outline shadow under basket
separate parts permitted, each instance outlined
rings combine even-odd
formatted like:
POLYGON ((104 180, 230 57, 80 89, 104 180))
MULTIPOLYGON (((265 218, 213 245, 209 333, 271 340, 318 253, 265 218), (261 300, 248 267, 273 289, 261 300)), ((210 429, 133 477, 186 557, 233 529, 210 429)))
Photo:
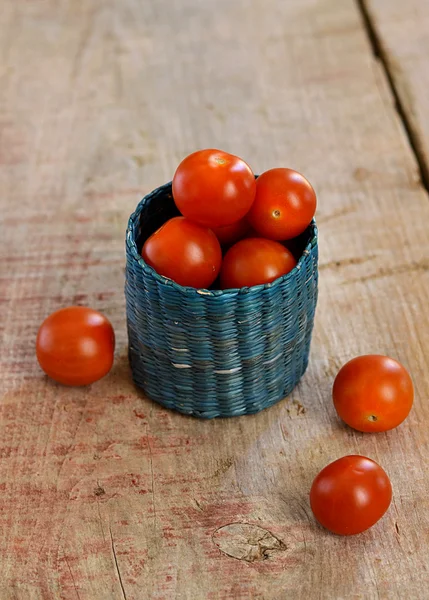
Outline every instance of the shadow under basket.
POLYGON ((300 237, 295 240, 293 250, 299 258, 297 266, 289 273, 271 283, 237 290, 200 290, 181 286, 155 272, 141 257, 141 249, 145 240, 168 219, 178 214, 169 183, 158 188, 143 198, 130 218, 126 236, 127 263, 125 288, 130 362, 135 383, 153 400, 168 408, 201 418, 226 417, 256 413, 289 395, 307 368, 317 298, 318 260, 317 229, 314 221, 300 237))

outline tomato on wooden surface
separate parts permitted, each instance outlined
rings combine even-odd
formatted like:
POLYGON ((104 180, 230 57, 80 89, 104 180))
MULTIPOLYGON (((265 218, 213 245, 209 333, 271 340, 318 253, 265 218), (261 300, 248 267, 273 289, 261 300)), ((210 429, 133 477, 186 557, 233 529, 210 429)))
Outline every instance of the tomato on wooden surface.
POLYGON ((261 236, 278 241, 291 239, 302 233, 310 223, 315 213, 317 202, 314 190, 305 177, 293 170, 285 168, 276 168, 264 172, 256 181, 256 196, 248 215, 248 221, 261 236))
POLYGON ((222 261, 222 254, 219 242, 215 235, 209 228, 201 226, 183 217, 174 217, 168 221, 146 240, 142 250, 142 255, 147 264, 153 267, 157 273, 171 279, 180 285, 198 288, 208 288, 214 281, 218 275, 222 261))
POLYGON ((268 283, 289 272, 296 266, 296 261, 291 252, 281 244, 277 242, 260 238, 248 238, 240 241, 230 248, 225 255, 222 266, 220 278, 221 285, 223 289, 251 286, 268 283))
POLYGON ((391 484, 388 476, 382 468, 374 461, 362 456, 352 455, 343 457, 329 464, 317 475, 312 485, 310 493, 310 501, 312 512, 320 524, 332 532, 341 535, 351 535, 360 533, 373 526, 386 512, 391 502, 392 494, 391 484))
POLYGON ((37 358, 42 369, 49 377, 62 384, 73 386, 81 386, 90 384, 104 377, 111 369, 114 358, 115 337, 113 327, 107 318, 100 313, 87 307, 71 306, 52 313, 42 324, 39 330, 36 342, 36 348, 37 358))
POLYGON ((386 356, 378 355, 365 355, 354 358, 343 366, 338 373, 333 386, 333 401, 338 414, 349 426, 363 432, 378 432, 393 429, 405 420, 412 408, 414 393, 412 380, 406 369, 397 361, 386 356))
POLYGON ((184 216, 202 225, 210 227, 222 227, 233 223, 241 219, 248 211, 254 201, 256 188, 255 178, 251 169, 241 158, 216 149, 207 149, 192 153, 181 162, 175 173, 172 184, 173 197, 177 207, 184 216))
POLYGON ((248 235, 252 228, 245 217, 238 221, 229 225, 221 227, 214 227, 212 228, 222 246, 229 246, 239 241, 248 235))

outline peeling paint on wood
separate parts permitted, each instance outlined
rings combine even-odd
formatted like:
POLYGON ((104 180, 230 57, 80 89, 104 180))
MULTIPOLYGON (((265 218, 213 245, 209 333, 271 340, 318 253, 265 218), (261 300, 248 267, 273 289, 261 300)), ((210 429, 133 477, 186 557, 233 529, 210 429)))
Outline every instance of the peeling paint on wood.
MULTIPOLYGON (((424 598, 429 582, 427 554, 429 522, 428 360, 429 204, 381 66, 373 55, 355 0, 232 1, 160 0, 156 2, 83 0, 3 0, 0 15, 0 340, 0 600, 236 600, 424 598), (320 297, 308 372, 289 399, 256 416, 205 422, 171 413, 147 399, 132 385, 128 363, 124 301, 124 236, 128 217, 144 194, 170 179, 181 158, 200 147, 218 147, 242 156, 259 172, 282 165, 300 170, 313 182, 318 194, 321 258, 320 297), (352 431, 339 422, 330 400, 333 379, 340 365, 359 353, 386 352, 409 367, 416 385, 416 404, 408 420, 395 431, 369 437, 352 431), (78 302, 103 311, 113 323, 117 338, 116 361, 109 376, 87 388, 65 388, 46 379, 37 365, 34 348, 38 325, 51 311, 78 302), (381 463, 393 481, 395 503, 375 528, 351 540, 329 535, 313 521, 307 496, 315 474, 331 460, 350 453, 366 454, 381 463)), ((397 35, 415 31, 407 2, 407 15, 388 26, 397 35)))

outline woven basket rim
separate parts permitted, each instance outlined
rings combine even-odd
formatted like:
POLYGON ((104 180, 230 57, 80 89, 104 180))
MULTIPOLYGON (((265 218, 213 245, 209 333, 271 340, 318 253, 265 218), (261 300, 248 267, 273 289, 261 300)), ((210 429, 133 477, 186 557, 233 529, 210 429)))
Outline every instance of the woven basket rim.
POLYGON ((295 267, 288 273, 267 284, 260 284, 252 287, 234 288, 223 290, 218 290, 200 289, 187 286, 183 286, 164 276, 159 274, 149 265, 144 260, 138 251, 136 242, 134 238, 134 231, 136 223, 138 223, 143 206, 148 202, 150 197, 156 192, 165 191, 171 193, 172 182, 169 182, 147 193, 138 204, 135 210, 130 216, 126 232, 126 243, 132 257, 147 275, 152 277, 161 285, 170 287, 183 294, 190 295, 196 294, 205 296, 218 297, 223 296, 230 297, 242 294, 257 293, 265 289, 273 288, 294 277, 301 268, 306 256, 310 254, 312 249, 318 245, 318 229, 314 217, 309 226, 312 230, 311 238, 305 247, 295 267))

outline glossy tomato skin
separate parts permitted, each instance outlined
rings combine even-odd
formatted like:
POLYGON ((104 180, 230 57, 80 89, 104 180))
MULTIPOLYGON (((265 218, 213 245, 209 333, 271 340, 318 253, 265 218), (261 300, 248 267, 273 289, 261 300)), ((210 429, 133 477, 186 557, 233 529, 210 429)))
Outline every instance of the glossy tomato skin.
POLYGON ((260 238, 247 238, 240 241, 229 249, 224 257, 220 278, 222 289, 247 287, 268 283, 289 272, 296 266, 296 261, 291 252, 281 244, 277 242, 260 238))
POLYGON ((412 380, 406 369, 397 361, 386 356, 378 355, 364 355, 355 358, 344 365, 338 373, 333 386, 333 397, 334 405, 340 418, 353 428, 363 432, 378 432, 393 429, 403 422, 412 408, 414 393, 412 380))
POLYGON ((142 250, 142 255, 147 264, 153 267, 157 273, 171 279, 180 285, 198 288, 208 288, 215 280, 219 273, 222 261, 222 254, 219 242, 213 232, 206 227, 201 226, 183 217, 174 217, 161 226, 155 233, 146 240, 142 250))
POLYGON ((192 153, 182 161, 175 172, 172 185, 173 197, 177 207, 182 214, 195 222, 208 227, 221 227, 232 224, 245 216, 254 201, 256 189, 255 177, 248 164, 238 157, 216 149, 207 149, 192 153))
POLYGON ((220 243, 223 247, 228 247, 234 244, 247 236, 251 229, 250 225, 245 217, 238 221, 229 225, 222 227, 212 228, 213 231, 218 239, 220 243))
POLYGON ((90 384, 104 377, 111 369, 114 358, 115 338, 112 326, 108 319, 100 313, 87 307, 71 306, 52 313, 42 324, 39 330, 36 342, 36 352, 39 363, 44 372, 50 377, 61 384, 72 386, 82 386, 90 384))
POLYGON ((385 514, 391 502, 392 494, 392 488, 389 478, 383 469, 374 461, 363 456, 351 455, 339 459, 326 466, 317 476, 312 485, 310 493, 310 503, 314 515, 321 525, 332 532, 341 535, 352 535, 360 533, 371 527, 385 514))
POLYGON ((294 170, 283 168, 277 168, 266 171, 256 180, 256 196, 247 217, 250 224, 261 236, 274 240, 283 241, 291 239, 302 233, 308 226, 312 220, 316 210, 317 202, 316 195, 313 188, 306 178, 294 170))

